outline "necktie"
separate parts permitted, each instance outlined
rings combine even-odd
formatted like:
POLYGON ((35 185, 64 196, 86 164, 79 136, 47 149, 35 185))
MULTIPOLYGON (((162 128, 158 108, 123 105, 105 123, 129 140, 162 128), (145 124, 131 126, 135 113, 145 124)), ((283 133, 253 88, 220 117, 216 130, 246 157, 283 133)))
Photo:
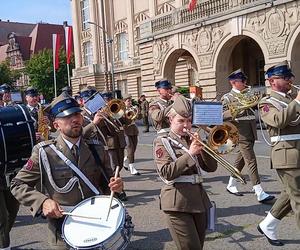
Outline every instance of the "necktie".
POLYGON ((79 157, 79 149, 77 145, 75 144, 74 144, 71 149, 71 151, 75 159, 76 163, 78 163, 79 157))

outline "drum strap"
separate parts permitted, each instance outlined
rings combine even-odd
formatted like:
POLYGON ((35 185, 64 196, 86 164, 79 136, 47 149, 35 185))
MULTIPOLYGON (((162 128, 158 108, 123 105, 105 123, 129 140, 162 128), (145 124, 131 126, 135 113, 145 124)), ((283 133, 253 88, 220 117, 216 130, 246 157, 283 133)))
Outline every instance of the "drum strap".
POLYGON ((89 180, 81 171, 78 167, 73 164, 67 157, 52 144, 48 146, 60 157, 58 158, 60 158, 77 174, 90 189, 97 195, 101 194, 100 193, 97 189, 89 180))
POLYGON ((39 150, 39 158, 41 162, 42 162, 48 178, 51 185, 56 192, 61 193, 69 193, 73 188, 76 183, 78 183, 79 189, 81 193, 82 197, 83 200, 84 198, 84 196, 82 190, 80 186, 79 180, 77 176, 72 177, 64 187, 58 187, 55 182, 52 175, 51 170, 50 164, 46 153, 43 147, 42 146, 39 150))

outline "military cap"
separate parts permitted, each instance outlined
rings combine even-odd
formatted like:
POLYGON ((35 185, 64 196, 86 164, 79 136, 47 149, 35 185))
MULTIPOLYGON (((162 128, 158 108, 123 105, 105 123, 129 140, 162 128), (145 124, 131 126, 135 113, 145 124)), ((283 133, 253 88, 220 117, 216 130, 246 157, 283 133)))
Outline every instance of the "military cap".
POLYGON ((291 70, 287 61, 286 60, 278 64, 271 67, 266 71, 265 76, 266 79, 271 78, 273 76, 293 77, 294 77, 294 75, 291 70))
POLYGON ((67 94, 72 95, 72 88, 69 86, 67 86, 63 88, 60 90, 63 92, 69 93, 67 94))
POLYGON ((47 112, 51 118, 62 118, 68 116, 72 114, 81 112, 82 111, 79 105, 75 99, 70 96, 66 95, 62 93, 62 94, 55 98, 51 103, 45 110, 45 112, 47 112))
POLYGON ((128 94, 124 94, 123 96, 123 100, 130 99, 132 98, 132 95, 128 94))
POLYGON ((7 93, 11 92, 11 87, 7 84, 2 84, 0 87, 0 92, 3 93, 7 93))
POLYGON ((191 102, 186 98, 185 97, 180 95, 175 99, 173 105, 172 103, 172 107, 175 112, 183 117, 187 118, 191 116, 192 114, 191 102))
POLYGON ((247 77, 241 69, 239 69, 233 72, 228 76, 228 80, 237 80, 235 79, 247 80, 247 77))
POLYGON ((38 96, 38 92, 36 88, 32 87, 29 87, 24 91, 25 95, 32 96, 30 97, 38 96))
POLYGON ((80 91, 80 97, 84 99, 84 100, 88 99, 91 96, 97 92, 96 88, 92 86, 88 86, 84 88, 80 91))
POLYGON ((168 89, 172 89, 172 85, 170 81, 166 79, 161 79, 163 80, 160 80, 155 83, 155 86, 158 90, 159 88, 168 89))
POLYGON ((108 99, 112 99, 113 97, 113 93, 111 92, 102 92, 101 95, 102 97, 108 99))

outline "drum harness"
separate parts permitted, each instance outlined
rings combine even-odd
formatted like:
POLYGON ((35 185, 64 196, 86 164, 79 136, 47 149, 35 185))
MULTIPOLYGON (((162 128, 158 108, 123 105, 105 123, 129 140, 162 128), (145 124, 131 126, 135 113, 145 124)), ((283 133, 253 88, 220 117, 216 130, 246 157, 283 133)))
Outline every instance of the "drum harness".
MULTIPOLYGON (((67 193, 71 191, 76 183, 78 184, 78 187, 81 193, 82 199, 85 199, 81 185, 77 176, 73 176, 64 187, 58 187, 55 182, 52 175, 50 165, 45 149, 42 147, 46 145, 44 142, 42 142, 38 144, 41 146, 39 150, 39 160, 40 172, 42 173, 41 168, 41 165, 43 165, 49 179, 49 181, 55 191, 59 193, 67 193)), ((77 166, 76 166, 61 152, 52 144, 49 144, 51 145, 47 145, 59 156, 59 158, 65 162, 65 164, 69 166, 83 181, 96 195, 99 195, 100 193, 97 189, 82 172, 77 166)), ((41 187, 42 185, 42 175, 41 173, 41 187)))
POLYGON ((170 186, 174 184, 175 183, 184 183, 199 184, 203 182, 202 173, 202 171, 199 163, 197 158, 194 156, 190 155, 188 150, 184 145, 175 140, 168 136, 169 137, 162 137, 160 138, 165 148, 174 162, 177 160, 177 157, 171 145, 171 144, 182 149, 189 154, 190 156, 195 162, 198 174, 188 175, 182 175, 170 181, 169 181, 162 177, 158 170, 157 169, 158 174, 161 179, 165 184, 170 186))

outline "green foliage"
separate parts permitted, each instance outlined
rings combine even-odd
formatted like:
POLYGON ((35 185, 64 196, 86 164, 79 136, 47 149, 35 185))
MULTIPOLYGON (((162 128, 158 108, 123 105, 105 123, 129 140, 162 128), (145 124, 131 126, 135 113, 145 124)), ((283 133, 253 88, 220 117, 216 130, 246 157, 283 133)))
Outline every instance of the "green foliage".
MULTIPOLYGON (((26 64, 26 73, 28 74, 30 81, 30 85, 38 89, 38 91, 42 93, 46 99, 46 100, 51 101, 54 97, 55 93, 54 92, 54 88, 53 59, 52 50, 48 49, 45 49, 32 57, 26 64)), ((60 89, 68 85, 68 81, 66 61, 66 56, 65 52, 62 47, 59 52, 59 59, 60 63, 59 68, 56 72, 57 94, 60 94, 60 89)), ((70 72, 74 65, 74 59, 73 57, 70 66, 70 72)))
POLYGON ((7 61, 0 63, 0 85, 4 84, 5 83, 9 84, 10 86, 13 81, 12 76, 12 72, 9 67, 9 65, 7 61))
POLYGON ((181 94, 187 97, 189 96, 189 87, 185 87, 181 86, 182 87, 178 87, 177 91, 181 94))

